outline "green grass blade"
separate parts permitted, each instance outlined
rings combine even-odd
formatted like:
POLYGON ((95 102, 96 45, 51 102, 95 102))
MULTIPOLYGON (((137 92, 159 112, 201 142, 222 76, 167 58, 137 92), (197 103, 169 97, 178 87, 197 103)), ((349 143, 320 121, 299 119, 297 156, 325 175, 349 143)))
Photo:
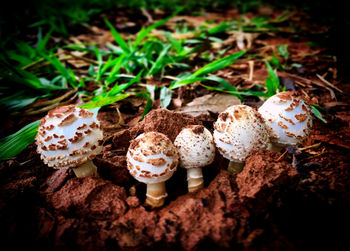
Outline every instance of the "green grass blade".
POLYGON ((196 82, 205 80, 205 78, 201 78, 199 77, 221 69, 226 67, 230 65, 237 59, 243 55, 244 55, 247 50, 245 50, 236 53, 224 58, 215 61, 206 65, 198 70, 194 73, 178 81, 172 83, 169 88, 171 89, 175 89, 181 86, 196 82))
POLYGON ((70 85, 74 88, 79 84, 75 76, 73 71, 69 68, 64 66, 56 56, 55 54, 51 53, 50 52, 50 56, 47 55, 43 53, 41 53, 41 56, 51 63, 54 68, 67 80, 70 85))
POLYGON ((268 95, 271 96, 272 96, 278 92, 276 91, 280 89, 280 85, 276 70, 273 69, 268 61, 266 59, 265 63, 267 68, 268 74, 268 76, 265 81, 266 86, 268 95))
POLYGON ((247 50, 245 50, 233 54, 224 58, 220 59, 206 65, 198 70, 192 74, 192 77, 197 77, 205 75, 221 69, 226 67, 230 65, 237 59, 246 53, 247 50))
POLYGON ((165 46, 159 55, 157 59, 153 64, 151 68, 146 75, 147 76, 153 75, 158 72, 163 68, 165 67, 168 62, 165 60, 164 60, 168 53, 171 47, 171 44, 169 44, 165 46))
POLYGON ((102 67, 103 62, 101 53, 97 46, 94 46, 94 52, 96 56, 98 62, 97 71, 96 81, 99 81, 102 75, 101 69, 102 67))
POLYGON ((111 72, 110 71, 109 75, 107 79, 107 82, 108 84, 114 82, 116 78, 115 75, 118 74, 121 68, 127 60, 127 58, 126 54, 121 55, 123 56, 118 57, 111 72))
POLYGON ((322 122, 327 123, 327 122, 323 117, 321 113, 318 109, 318 108, 321 109, 322 109, 319 105, 311 104, 312 109, 311 111, 315 117, 316 117, 322 121, 322 122))
POLYGON ((177 15, 183 8, 178 8, 172 15, 162 20, 158 21, 155 23, 146 28, 142 28, 140 32, 138 32, 138 33, 135 40, 133 44, 133 47, 136 48, 149 33, 154 29, 165 24, 167 22, 173 17, 177 15))
POLYGON ((167 108, 171 101, 172 97, 172 91, 168 88, 165 86, 163 86, 160 91, 160 96, 161 108, 167 108))
POLYGON ((144 70, 140 71, 138 75, 130 80, 128 83, 121 85, 120 85, 115 88, 115 87, 110 91, 107 93, 107 96, 112 96, 117 94, 121 92, 126 89, 133 84, 139 82, 143 72, 143 71, 144 70))
POLYGON ((142 98, 147 99, 147 102, 142 116, 141 120, 143 120, 146 114, 151 110, 153 105, 153 101, 151 97, 151 95, 148 91, 144 90, 146 91, 142 91, 135 93, 135 95, 142 98))
POLYGON ((281 56, 286 60, 288 60, 289 56, 288 48, 288 44, 284 44, 282 45, 278 45, 277 48, 277 53, 281 56))
POLYGON ((52 28, 51 28, 48 33, 43 37, 45 38, 40 39, 38 42, 36 47, 37 51, 44 51, 46 48, 46 46, 51 36, 51 34, 53 30, 52 28))
POLYGON ((138 75, 129 81, 128 83, 120 85, 116 85, 108 92, 94 97, 92 101, 82 105, 80 107, 88 109, 99 107, 100 107, 114 103, 126 98, 130 96, 132 94, 127 93, 121 94, 119 94, 133 84, 139 81, 143 71, 140 71, 138 75))
POLYGON ((40 120, 33 122, 24 127, 15 133, 4 138, 0 140, 0 160, 5 160, 10 158, 16 155, 26 148, 30 143, 34 142, 40 122, 40 120))
POLYGON ((126 93, 125 93, 114 96, 111 96, 103 97, 103 99, 95 100, 97 101, 92 101, 88 103, 79 106, 79 107, 87 109, 91 109, 100 107, 114 103, 122 100, 130 96, 130 94, 126 93))
POLYGON ((21 90, 9 96, 4 97, 0 99, 0 104, 1 108, 3 108, 7 110, 17 110, 21 109, 37 100, 38 98, 42 98, 48 95, 39 96, 41 95, 37 96, 31 95, 28 91, 21 90))
POLYGON ((111 23, 105 18, 104 20, 106 24, 109 28, 111 31, 112 35, 114 38, 116 42, 122 49, 125 53, 129 53, 130 51, 130 49, 128 45, 122 37, 117 31, 111 23))

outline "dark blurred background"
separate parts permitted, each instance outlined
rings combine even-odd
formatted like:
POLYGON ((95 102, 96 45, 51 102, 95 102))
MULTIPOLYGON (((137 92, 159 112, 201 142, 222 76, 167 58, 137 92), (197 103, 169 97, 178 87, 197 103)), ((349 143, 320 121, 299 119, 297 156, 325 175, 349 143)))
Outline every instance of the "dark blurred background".
POLYGON ((54 0, 33 0, 29 1, 21 0, 12 0, 1 6, 0 11, 0 46, 5 44, 15 36, 20 36, 27 33, 31 29, 38 29, 38 27, 49 29, 64 36, 68 36, 73 25, 87 22, 95 16, 103 12, 107 12, 111 10, 120 9, 140 11, 143 8, 151 11, 157 9, 161 9, 170 13, 178 7, 184 8, 182 13, 197 15, 202 11, 215 11, 226 10, 229 8, 235 8, 242 13, 255 10, 261 6, 271 5, 274 8, 283 10, 285 9, 305 11, 312 22, 330 27, 327 34, 319 36, 315 35, 314 39, 318 44, 333 49, 333 55, 338 56, 339 66, 339 74, 349 75, 350 71, 347 67, 346 62, 350 59, 348 42, 346 38, 350 30, 349 9, 345 1, 336 0, 330 1, 326 0, 312 1, 299 0, 293 1, 282 1, 272 0, 268 1, 256 0, 204 0, 200 1, 196 0, 188 0, 184 1, 178 0, 54 0))

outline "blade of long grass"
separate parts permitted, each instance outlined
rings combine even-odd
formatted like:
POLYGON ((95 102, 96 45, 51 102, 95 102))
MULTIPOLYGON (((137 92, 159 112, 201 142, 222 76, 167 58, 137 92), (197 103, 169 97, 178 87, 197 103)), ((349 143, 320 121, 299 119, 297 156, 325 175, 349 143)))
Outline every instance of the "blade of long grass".
POLYGON ((160 97, 159 97, 161 104, 161 108, 167 108, 171 101, 172 97, 172 91, 168 88, 165 86, 163 86, 160 91, 160 97))
POLYGON ((233 54, 224 58, 220 59, 208 64, 205 66, 201 68, 192 74, 192 77, 197 77, 202 76, 221 69, 226 67, 230 65, 237 59, 246 53, 247 50, 245 50, 233 54))
POLYGON ((246 51, 245 49, 244 51, 238 52, 234 54, 224 58, 220 59, 208 64, 203 67, 199 69, 194 73, 178 81, 172 83, 169 88, 171 89, 175 89, 181 86, 193 83, 198 81, 202 81, 206 79, 205 78, 201 78, 199 77, 221 69, 226 67, 233 63, 234 61, 243 55, 246 51))
POLYGON ((311 105, 312 109, 311 111, 315 117, 316 117, 322 121, 322 122, 327 123, 327 122, 323 117, 320 111, 318 110, 323 108, 318 105, 312 104, 311 105))
POLYGON ((46 49, 46 46, 51 36, 51 34, 53 30, 52 28, 51 28, 48 33, 43 37, 45 38, 40 39, 37 43, 36 49, 38 50, 36 51, 42 51, 46 49))
POLYGON ((125 53, 129 53, 130 51, 130 49, 128 45, 122 37, 117 31, 111 23, 105 18, 104 20, 106 24, 109 28, 111 31, 112 35, 117 43, 122 49, 125 53))
POLYGON ((124 64, 126 62, 126 58, 127 58, 126 54, 124 54, 118 58, 117 59, 112 70, 109 75, 106 82, 107 82, 107 84, 114 82, 116 79, 115 75, 119 72, 121 68, 124 64))
POLYGON ((106 94, 109 96, 112 96, 117 94, 121 92, 126 89, 133 84, 139 82, 143 72, 143 71, 144 70, 140 71, 138 75, 135 78, 131 79, 128 83, 121 85, 117 86, 117 88, 114 88, 106 94))
POLYGON ((125 93, 114 96, 110 96, 104 97, 101 99, 84 104, 80 106, 79 107, 87 109, 91 109, 100 107, 108 105, 122 100, 130 96, 130 94, 126 93, 125 93))
POLYGON ((273 69, 268 61, 266 59, 265 63, 267 68, 268 74, 268 76, 265 81, 266 86, 268 95, 272 97, 275 93, 276 94, 280 87, 280 85, 276 70, 273 69))
POLYGON ((162 20, 158 21, 155 23, 146 28, 142 28, 141 31, 139 31, 135 40, 133 44, 133 46, 134 48, 138 46, 147 35, 154 29, 165 24, 167 22, 172 18, 178 14, 183 8, 177 8, 174 13, 170 16, 162 20))
POLYGON ((43 57, 52 64, 53 67, 60 73, 61 73, 64 78, 66 78, 66 79, 70 85, 74 88, 78 85, 78 81, 77 81, 73 71, 70 71, 70 69, 62 64, 55 54, 51 53, 50 52, 49 56, 43 53, 41 53, 42 58, 43 57))
POLYGON ((171 47, 171 45, 169 44, 165 46, 159 55, 157 59, 153 64, 151 68, 146 75, 147 76, 153 75, 163 68, 164 68, 167 63, 166 61, 164 64, 164 60, 168 53, 171 47))
POLYGON ((109 91, 100 95, 94 97, 92 101, 82 105, 80 107, 88 109, 105 106, 119 101, 128 97, 132 94, 128 93, 119 94, 133 84, 139 81, 143 71, 141 71, 137 76, 133 78, 127 83, 121 85, 117 85, 117 84, 109 91))
POLYGON ((17 132, 0 140, 0 160, 5 160, 10 158, 18 154, 19 153, 35 140, 35 137, 37 133, 38 127, 40 123, 40 120, 33 122, 24 127, 17 132))

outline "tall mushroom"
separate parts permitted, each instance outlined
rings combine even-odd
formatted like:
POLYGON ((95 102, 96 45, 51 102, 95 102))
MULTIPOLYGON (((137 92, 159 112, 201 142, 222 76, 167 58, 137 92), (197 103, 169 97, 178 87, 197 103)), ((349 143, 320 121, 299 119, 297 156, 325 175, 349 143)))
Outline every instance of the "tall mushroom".
POLYGON ((245 105, 235 105, 226 109, 224 112, 220 113, 218 118, 214 125, 214 141, 219 151, 225 158, 231 160, 228 169, 231 172, 238 172, 243 168, 245 160, 249 154, 260 149, 266 148, 268 143, 268 133, 261 117, 255 109, 245 105))
POLYGON ((186 127, 179 133, 174 142, 174 144, 178 150, 180 157, 180 166, 187 169, 188 192, 193 192, 203 187, 203 182, 202 167, 206 166, 212 163, 214 159, 215 155, 215 146, 212 135, 208 129, 201 125, 192 125, 186 127))
POLYGON ((146 203, 154 207, 159 207, 163 205, 166 197, 167 197, 165 182, 167 180, 172 176, 177 166, 179 157, 176 148, 167 136, 161 133, 155 132, 148 132, 140 135, 135 139, 131 141, 127 154, 127 166, 130 173, 135 179, 143 183, 147 184, 146 203))
POLYGON ((41 158, 49 167, 60 168, 72 168, 77 177, 98 176, 97 171, 97 167, 93 164, 92 159, 102 151, 103 135, 99 122, 92 112, 81 108, 77 108, 72 104, 67 106, 62 106, 50 111, 41 121, 36 138, 37 152, 41 154, 41 158))
POLYGON ((270 149, 277 151, 280 151, 282 147, 291 146, 295 146, 301 144, 308 135, 309 135, 312 124, 311 108, 303 98, 299 96, 296 92, 286 91, 277 94, 269 98, 258 110, 264 120, 270 136, 271 145, 270 149))

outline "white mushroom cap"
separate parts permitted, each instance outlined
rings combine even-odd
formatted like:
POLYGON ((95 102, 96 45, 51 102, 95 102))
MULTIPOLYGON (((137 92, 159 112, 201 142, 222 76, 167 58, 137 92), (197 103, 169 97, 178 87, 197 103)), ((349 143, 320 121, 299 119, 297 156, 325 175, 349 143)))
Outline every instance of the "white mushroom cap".
POLYGON ((269 131, 271 142, 282 145, 298 145, 309 135, 312 124, 311 108, 303 99, 294 92, 286 91, 277 94, 269 98, 258 110, 265 121, 267 129, 269 131))
POLYGON ((56 168, 65 168, 74 167, 94 158, 97 154, 101 153, 103 141, 103 132, 101 131, 99 122, 92 112, 81 108, 77 108, 73 105, 63 106, 50 111, 41 121, 36 139, 37 148, 37 152, 41 154, 41 158, 48 166, 56 168))
POLYGON ((210 131, 201 125, 191 125, 184 128, 178 135, 175 140, 174 144, 178 150, 180 157, 180 163, 181 167, 186 168, 196 168, 205 166, 210 164, 213 162, 215 155, 215 146, 212 134, 211 135, 210 131))
POLYGON ((135 139, 131 141, 127 154, 127 164, 130 174, 137 180, 143 183, 150 184, 163 182, 169 179, 173 174, 177 166, 179 157, 176 148, 168 137, 161 133, 155 132, 148 132, 140 135, 135 139))
POLYGON ((223 112, 219 114, 218 120, 214 124, 214 141, 219 151, 225 158, 235 162, 244 162, 251 152, 266 148, 268 144, 268 133, 261 117, 255 109, 245 105, 235 105, 228 108, 223 112))

